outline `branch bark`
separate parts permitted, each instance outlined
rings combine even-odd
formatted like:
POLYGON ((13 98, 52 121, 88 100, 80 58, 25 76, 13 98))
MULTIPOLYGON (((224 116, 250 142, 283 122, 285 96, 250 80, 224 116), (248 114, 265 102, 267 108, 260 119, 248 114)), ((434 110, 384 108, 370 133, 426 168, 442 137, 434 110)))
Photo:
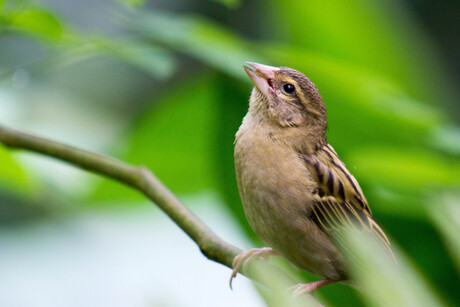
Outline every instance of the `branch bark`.
MULTIPOLYGON (((155 203, 197 244, 203 254, 209 259, 231 268, 234 257, 242 251, 240 249, 226 242, 220 238, 196 216, 183 205, 166 186, 157 179, 152 172, 142 166, 138 167, 112 158, 100 155, 71 146, 11 129, 0 125, 0 142, 5 146, 11 149, 20 149, 38 153, 64 161, 82 169, 111 178, 127 185, 141 192, 155 203)), ((255 261, 257 265, 257 270, 253 270, 253 262, 248 266, 246 271, 240 273, 263 284, 273 290, 273 283, 266 278, 268 273, 284 280, 284 286, 291 286, 295 284, 294 280, 286 273, 276 266, 264 261, 255 261), (264 275, 257 272, 263 271, 264 275)))
POLYGON ((157 179, 152 172, 143 166, 137 167, 121 161, 43 138, 31 135, 0 126, 0 142, 5 146, 12 149, 22 149, 38 153, 64 161, 82 169, 117 180, 141 192, 155 203, 197 244, 204 255, 209 259, 231 268, 233 259, 241 250, 221 239, 196 216, 181 203, 168 188, 157 179))

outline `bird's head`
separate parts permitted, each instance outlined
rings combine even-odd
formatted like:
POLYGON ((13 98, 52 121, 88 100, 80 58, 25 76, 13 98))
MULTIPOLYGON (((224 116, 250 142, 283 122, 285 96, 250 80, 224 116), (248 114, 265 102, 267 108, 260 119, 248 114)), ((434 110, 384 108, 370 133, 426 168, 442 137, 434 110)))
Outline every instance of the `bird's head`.
POLYGON ((293 69, 285 67, 274 67, 250 62, 248 62, 243 66, 255 86, 250 99, 250 109, 262 116, 267 117, 272 124, 288 128, 293 127, 313 129, 325 138, 327 122, 325 105, 319 92, 315 85, 302 73, 293 69))

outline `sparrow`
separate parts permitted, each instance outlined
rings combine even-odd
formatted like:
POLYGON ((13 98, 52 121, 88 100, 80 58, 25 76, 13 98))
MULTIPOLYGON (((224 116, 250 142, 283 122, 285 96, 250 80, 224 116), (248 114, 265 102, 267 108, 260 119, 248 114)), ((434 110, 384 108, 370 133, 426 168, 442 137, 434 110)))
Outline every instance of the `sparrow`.
POLYGON ((236 135, 234 153, 237 182, 240 196, 248 222, 254 231, 268 247, 243 252, 234 258, 231 282, 241 267, 254 257, 282 256, 296 266, 323 279, 295 286, 294 295, 312 292, 331 283, 348 281, 349 274, 342 249, 338 241, 334 239, 336 234, 344 231, 345 227, 352 227, 371 233, 382 245, 387 252, 392 255, 388 239, 373 217, 367 201, 357 181, 348 170, 328 141, 326 133, 327 128, 326 107, 317 87, 302 72, 286 67, 275 67, 248 62, 243 67, 254 85, 250 98, 248 110, 236 135))

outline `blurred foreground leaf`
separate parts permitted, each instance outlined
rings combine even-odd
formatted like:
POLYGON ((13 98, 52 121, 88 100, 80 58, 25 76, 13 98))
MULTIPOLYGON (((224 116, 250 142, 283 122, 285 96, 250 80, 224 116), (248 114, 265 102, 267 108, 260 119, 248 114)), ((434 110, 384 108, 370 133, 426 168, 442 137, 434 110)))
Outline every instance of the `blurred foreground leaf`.
POLYGON ((398 266, 384 253, 382 247, 371 237, 362 232, 350 232, 338 238, 345 244, 349 261, 352 271, 352 276, 358 288, 362 289, 362 294, 371 306, 445 306, 439 299, 438 296, 419 273, 415 270, 409 261, 393 244, 392 248, 398 258, 398 266))
POLYGON ((449 194, 445 193, 441 199, 437 206, 429 206, 428 209, 435 225, 441 234, 448 251, 450 251, 452 258, 457 267, 458 272, 460 272, 460 236, 459 238, 460 230, 460 209, 459 194, 449 194))
POLYGON ((269 266, 265 265, 264 262, 259 260, 260 261, 252 261, 248 268, 249 276, 257 276, 257 280, 261 280, 264 281, 264 286, 255 282, 253 282, 269 307, 279 307, 277 306, 296 307, 309 306, 318 307, 323 306, 312 296, 308 294, 297 297, 292 297, 293 287, 293 280, 287 277, 284 273, 280 275, 280 271, 274 270, 269 266))

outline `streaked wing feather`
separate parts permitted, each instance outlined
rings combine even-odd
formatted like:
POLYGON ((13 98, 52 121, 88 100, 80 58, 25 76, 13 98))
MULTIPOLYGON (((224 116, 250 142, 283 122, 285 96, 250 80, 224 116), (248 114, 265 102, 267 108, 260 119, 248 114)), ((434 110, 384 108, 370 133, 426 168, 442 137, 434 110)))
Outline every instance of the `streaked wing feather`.
POLYGON ((339 232, 345 227, 349 227, 360 230, 368 231, 374 235, 383 245, 390 255, 392 255, 389 242, 383 231, 372 216, 371 212, 363 193, 357 181, 349 172, 332 147, 329 144, 319 149, 314 155, 302 154, 302 158, 305 162, 313 178, 318 184, 318 192, 315 196, 315 204, 312 209, 312 218, 323 231, 329 235, 335 232, 339 232))

